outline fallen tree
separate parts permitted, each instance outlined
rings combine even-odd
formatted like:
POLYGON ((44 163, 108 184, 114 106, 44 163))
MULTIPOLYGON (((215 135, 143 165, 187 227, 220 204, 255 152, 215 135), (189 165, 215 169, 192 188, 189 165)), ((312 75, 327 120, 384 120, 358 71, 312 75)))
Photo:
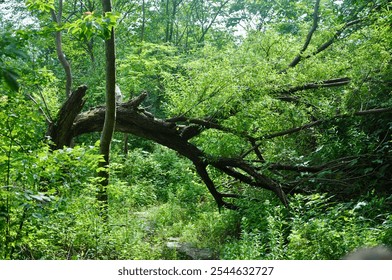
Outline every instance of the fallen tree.
MULTIPOLYGON (((219 190, 209 173, 208 167, 212 167, 236 181, 241 182, 255 188, 271 191, 279 198, 283 205, 288 206, 288 200, 285 193, 305 192, 307 191, 298 187, 305 179, 314 178, 314 174, 328 170, 332 172, 349 172, 356 169, 356 165, 349 165, 355 160, 361 159, 361 165, 374 155, 362 155, 339 159, 317 166, 310 166, 300 165, 296 166, 279 163, 266 163, 259 149, 260 143, 266 139, 285 136, 305 130, 332 120, 356 116, 364 116, 376 114, 392 114, 392 108, 378 109, 357 112, 351 115, 336 115, 335 117, 323 120, 316 120, 304 125, 264 136, 257 139, 250 137, 244 132, 239 133, 223 127, 218 120, 206 119, 193 119, 182 116, 169 119, 156 119, 152 114, 140 106, 146 98, 148 93, 143 93, 125 103, 121 103, 117 107, 116 131, 130 134, 150 140, 172 149, 190 160, 193 164, 197 173, 203 181, 214 198, 219 208, 238 209, 237 205, 232 200, 242 196, 233 189, 228 193, 219 190), (192 143, 192 139, 208 129, 215 129, 226 133, 237 134, 250 144, 250 149, 237 157, 223 157, 211 156, 192 143), (278 180, 270 175, 266 175, 265 170, 303 173, 307 174, 302 181, 296 181, 290 182, 278 180)), ((83 99, 87 90, 87 86, 81 86, 70 96, 61 109, 56 123, 51 125, 47 132, 53 141, 53 148, 55 149, 70 145, 73 138, 86 133, 97 132, 101 131, 104 123, 105 115, 105 106, 99 106, 81 113, 84 103, 83 99)), ((330 86, 330 83, 326 82, 322 84, 330 86)))

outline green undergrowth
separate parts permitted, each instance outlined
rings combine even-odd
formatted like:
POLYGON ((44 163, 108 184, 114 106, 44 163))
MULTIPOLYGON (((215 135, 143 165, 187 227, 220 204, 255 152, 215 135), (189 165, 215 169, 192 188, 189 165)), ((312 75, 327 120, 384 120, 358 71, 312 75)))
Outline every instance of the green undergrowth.
POLYGON ((216 259, 338 259, 356 247, 383 244, 392 246, 392 216, 389 211, 392 201, 391 197, 380 197, 372 192, 356 200, 343 203, 321 194, 290 196, 290 209, 285 208, 269 193, 264 191, 254 194, 258 199, 237 201, 242 210, 234 211, 218 208, 204 185, 196 175, 190 162, 177 156, 173 151, 157 146, 148 152, 136 148, 127 156, 113 157, 111 168, 112 179, 108 191, 109 195, 108 218, 106 222, 101 216, 100 207, 96 201, 96 163, 100 160, 96 147, 78 146, 50 153, 45 145, 30 154, 16 158, 11 164, 24 165, 24 174, 9 172, 9 187, 2 187, 0 191, 2 201, 8 203, 2 209, 0 220, 1 240, 0 252, 3 259, 179 259, 184 257, 166 245, 172 240, 191 244, 196 248, 208 248, 216 259))

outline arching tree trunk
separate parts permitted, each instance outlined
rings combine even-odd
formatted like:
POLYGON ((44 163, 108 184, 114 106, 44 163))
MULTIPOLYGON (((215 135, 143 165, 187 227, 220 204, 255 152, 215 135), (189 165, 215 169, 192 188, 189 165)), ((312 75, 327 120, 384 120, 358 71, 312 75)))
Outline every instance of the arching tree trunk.
MULTIPOLYGON (((261 168, 265 163, 262 158, 258 161, 245 159, 251 153, 260 159, 257 139, 249 139, 245 134, 244 141, 250 141, 252 148, 241 156, 233 158, 228 158, 216 156, 213 157, 189 141, 206 129, 217 129, 225 133, 235 133, 215 122, 203 119, 189 119, 182 117, 164 120, 156 118, 150 113, 139 107, 148 94, 144 93, 129 101, 118 105, 115 130, 119 132, 127 133, 150 140, 174 150, 191 161, 194 165, 196 171, 214 198, 218 206, 231 209, 238 209, 232 200, 242 196, 233 189, 229 193, 225 193, 218 189, 209 174, 208 167, 215 169, 236 181, 258 189, 263 189, 273 192, 285 206, 289 205, 285 193, 307 192, 288 182, 280 182, 269 176, 263 171, 265 167, 261 168)), ((86 91, 86 87, 82 86, 75 91, 61 109, 57 124, 53 128, 48 130, 48 135, 54 140, 54 148, 61 148, 70 144, 72 138, 87 133, 102 131, 106 116, 106 106, 100 106, 78 114, 84 103, 82 99, 86 91)), ((376 159, 370 155, 361 155, 351 158, 336 159, 332 162, 317 166, 294 166, 277 163, 270 163, 269 170, 283 172, 305 172, 309 174, 309 179, 313 179, 312 175, 325 170, 347 174, 356 169, 356 165, 349 165, 344 163, 351 160, 357 160, 359 165, 370 164, 376 159), (335 164, 340 161, 343 164, 335 164)), ((309 124, 266 135, 262 139, 270 139, 290 135, 333 120, 341 118, 352 117, 352 115, 337 115, 332 118, 314 121, 309 124)), ((355 112, 354 116, 363 117, 376 114, 392 114, 392 108, 386 108, 355 112)), ((325 83, 328 87, 330 83, 325 83)))

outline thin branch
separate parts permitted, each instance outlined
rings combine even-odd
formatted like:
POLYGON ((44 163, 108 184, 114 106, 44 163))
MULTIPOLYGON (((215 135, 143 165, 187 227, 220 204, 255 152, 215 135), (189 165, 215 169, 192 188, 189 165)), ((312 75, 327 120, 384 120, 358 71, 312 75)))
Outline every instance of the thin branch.
POLYGON ((214 182, 211 179, 206 169, 206 166, 202 163, 198 162, 194 162, 195 167, 197 172, 203 181, 214 198, 219 208, 223 207, 226 208, 234 210, 238 210, 238 207, 230 203, 223 201, 223 196, 216 190, 214 182))
POLYGON ((45 98, 43 95, 42 91, 39 87, 38 89, 39 95, 43 103, 46 110, 47 114, 49 118, 49 123, 53 122, 53 117, 52 117, 48 106, 45 98))
POLYGON ((309 55, 305 56, 302 56, 303 53, 301 53, 284 69, 279 72, 281 74, 286 73, 289 68, 292 68, 299 64, 298 63, 304 59, 307 59, 320 53, 325 50, 336 41, 343 32, 348 28, 362 21, 362 19, 358 19, 347 22, 341 28, 337 30, 333 36, 327 41, 320 46, 313 52, 309 55))
MULTIPOLYGON (((34 97, 29 94, 27 94, 27 96, 34 104, 38 106, 39 111, 41 112, 45 119, 48 124, 52 123, 52 119, 50 115, 47 115, 41 106, 40 107, 38 103, 34 98, 34 97)), ((50 114, 49 110, 48 113, 50 114)), ((48 109, 47 106, 46 109, 48 109)), ((46 102, 45 105, 46 107, 46 102)))
MULTIPOLYGON (((374 114, 388 113, 392 112, 392 108, 380 108, 376 109, 372 109, 363 111, 359 111, 352 114, 344 114, 336 115, 330 118, 321 120, 317 120, 298 127, 291 128, 286 130, 270 134, 269 134, 256 138, 256 140, 265 140, 292 134, 321 124, 335 119, 348 117, 355 116, 364 116, 374 114)), ((247 156, 257 148, 259 148, 262 144, 261 142, 256 145, 255 145, 250 149, 242 154, 240 158, 244 158, 247 156)))
MULTIPOLYGON (((376 114, 392 112, 392 108, 380 108, 378 109, 370 109, 368 110, 355 112, 354 115, 359 116, 367 115, 372 114, 376 114)), ((346 115, 340 115, 343 117, 346 115)))
POLYGON ((243 137, 246 139, 250 139, 246 132, 240 132, 223 126, 213 121, 212 122, 212 117, 208 117, 203 119, 189 118, 183 115, 164 120, 173 124, 177 122, 183 123, 190 124, 190 125, 182 127, 181 130, 184 135, 188 140, 198 135, 205 129, 215 129, 223 132, 230 133, 237 136, 243 137))
POLYGON ((263 163, 264 161, 265 163, 265 160, 262 155, 260 151, 258 145, 257 147, 256 139, 252 138, 249 139, 249 140, 251 144, 254 149, 256 155, 259 159, 259 161, 263 163))
POLYGON ((316 89, 325 88, 336 87, 346 85, 350 83, 351 79, 347 77, 343 77, 345 78, 337 78, 323 81, 319 82, 314 82, 310 83, 300 86, 293 87, 289 89, 282 92, 280 93, 285 94, 292 94, 299 91, 305 90, 316 89))
POLYGON ((245 197, 237 194, 235 194, 221 193, 222 198, 223 197, 234 198, 243 198, 245 197))
POLYGON ((214 16, 211 20, 207 27, 204 29, 202 25, 202 31, 203 29, 201 36, 197 41, 199 42, 197 43, 202 43, 204 40, 205 36, 221 12, 221 11, 225 5, 230 1, 228 0, 225 1, 225 2, 220 5, 218 10, 214 16))
POLYGON ((302 59, 302 55, 307 49, 311 41, 313 35, 316 30, 317 30, 319 17, 319 10, 320 0, 316 0, 315 7, 314 6, 313 21, 312 26, 308 33, 304 44, 299 53, 288 66, 288 68, 292 68, 296 66, 301 60, 302 59))
POLYGON ((298 172, 307 172, 314 173, 319 172, 325 169, 325 165, 321 166, 310 166, 292 165, 288 165, 276 163, 275 164, 271 164, 268 169, 275 170, 293 171, 298 172))
POLYGON ((327 121, 327 119, 325 120, 317 120, 298 127, 296 127, 282 131, 266 135, 259 137, 258 140, 261 140, 270 139, 274 138, 291 134, 307 129, 321 124, 327 121))
POLYGON ((361 19, 357 19, 346 23, 343 27, 336 32, 333 37, 323 44, 315 51, 310 55, 309 55, 304 58, 309 58, 325 50, 326 49, 335 42, 335 41, 347 28, 352 26, 362 21, 361 19))
POLYGON ((249 175, 249 178, 245 175, 241 176, 242 179, 251 178, 250 184, 254 186, 260 187, 274 192, 285 206, 288 207, 288 201, 286 196, 279 184, 266 176, 260 173, 251 165, 247 162, 239 158, 221 158, 210 163, 210 164, 215 167, 221 170, 222 166, 225 171, 227 171, 228 167, 232 167, 237 168, 243 171, 249 175))
POLYGON ((290 134, 304 130, 314 126, 316 126, 329 121, 334 120, 332 119, 343 118, 353 116, 361 116, 375 114, 387 113, 392 112, 392 108, 381 108, 377 109, 372 109, 364 111, 359 111, 352 114, 344 114, 336 115, 330 118, 321 120, 317 120, 309 123, 302 126, 293 128, 275 133, 259 137, 258 140, 266 139, 270 139, 290 134))

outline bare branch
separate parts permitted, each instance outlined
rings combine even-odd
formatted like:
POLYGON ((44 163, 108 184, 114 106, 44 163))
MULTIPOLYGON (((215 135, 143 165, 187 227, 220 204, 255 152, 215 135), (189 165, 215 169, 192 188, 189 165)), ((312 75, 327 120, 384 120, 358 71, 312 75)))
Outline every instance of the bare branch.
POLYGON ((319 14, 319 10, 320 0, 316 0, 315 7, 314 6, 313 21, 312 26, 308 33, 304 44, 299 53, 288 66, 288 68, 290 68, 294 67, 300 62, 302 58, 302 54, 306 51, 311 41, 312 37, 318 26, 319 14))
MULTIPOLYGON (((336 115, 330 118, 321 120, 317 120, 303 125, 298 127, 296 127, 270 134, 259 137, 255 140, 263 140, 270 139, 283 136, 288 135, 305 130, 312 127, 317 126, 323 123, 336 119, 340 118, 344 118, 354 116, 363 116, 373 114, 389 113, 392 112, 392 108, 379 108, 377 109, 373 109, 362 111, 355 112, 352 114, 344 114, 336 115)), ((261 146, 263 142, 261 142, 256 145, 254 145, 248 150, 241 155, 241 158, 244 158, 261 146)))
POLYGON ((229 209, 236 210, 239 208, 238 207, 230 203, 223 201, 223 197, 234 197, 233 193, 229 196, 228 194, 223 195, 221 194, 217 191, 213 182, 209 176, 205 165, 201 163, 194 162, 196 169, 197 172, 204 182, 207 187, 209 191, 212 195, 217 203, 219 208, 223 207, 229 209))
POLYGON ((214 16, 211 20, 206 28, 204 30, 204 26, 202 26, 202 33, 199 39, 198 38, 198 43, 202 43, 204 40, 205 36, 214 23, 217 18, 220 14, 225 5, 230 1, 228 0, 224 1, 219 7, 217 12, 216 12, 214 16))
POLYGON ((45 108, 47 110, 48 114, 47 115, 41 106, 40 107, 38 103, 34 98, 34 97, 29 94, 27 94, 27 96, 33 103, 37 105, 40 112, 41 112, 45 119, 48 124, 52 123, 53 120, 52 119, 50 115, 50 110, 49 112, 47 105, 46 107, 46 102, 44 102, 45 108))
POLYGON ((306 172, 315 173, 324 170, 325 166, 313 166, 289 165, 274 163, 276 164, 271 164, 268 169, 277 170, 293 171, 300 172, 306 172))
POLYGON ((324 88, 337 87, 346 85, 350 83, 351 79, 347 77, 343 77, 345 78, 339 78, 327 80, 319 82, 314 82, 310 83, 300 86, 293 87, 289 89, 282 92, 280 93, 285 94, 292 94, 296 92, 304 90, 317 89, 324 88))
MULTIPOLYGON (((392 108, 379 108, 377 109, 373 109, 362 111, 355 112, 354 115, 359 116, 367 115, 372 114, 376 114, 392 112, 392 108)), ((342 116, 344 116, 343 114, 342 116)))
POLYGON ((326 49, 335 42, 335 40, 339 38, 339 37, 347 28, 356 24, 362 21, 361 19, 357 19, 346 23, 343 27, 336 32, 333 37, 319 47, 318 47, 316 51, 315 51, 310 55, 309 55, 304 58, 308 58, 317 54, 325 50, 326 49))
MULTIPOLYGON (((284 69, 279 72, 281 74, 286 73, 289 68, 292 68, 299 64, 298 63, 304 59, 306 59, 316 55, 327 49, 329 46, 333 44, 346 29, 352 26, 361 22, 363 20, 359 19, 357 19, 348 22, 344 24, 341 28, 337 30, 333 36, 327 41, 320 46, 313 52, 309 55, 305 56, 302 55, 304 51, 300 52, 300 54, 296 56, 292 62, 284 69)), ((307 40, 303 46, 307 48, 308 45, 306 44, 307 40)), ((306 39, 311 38, 310 32, 307 37, 308 38, 306 39)), ((311 30, 312 31, 313 27, 311 30)))
POLYGON ((243 171, 249 175, 249 177, 245 176, 241 176, 242 179, 251 178, 250 182, 248 181, 251 185, 266 189, 274 192, 285 206, 288 207, 288 203, 287 198, 285 194, 278 183, 274 181, 266 176, 260 173, 251 165, 247 162, 239 158, 220 158, 217 160, 209 162, 213 166, 221 170, 227 170, 228 167, 232 167, 237 168, 243 171))
POLYGON ((317 120, 306 124, 302 126, 296 127, 282 131, 267 135, 262 136, 257 139, 259 140, 270 139, 274 138, 291 134, 316 126, 322 124, 322 123, 328 121, 326 120, 317 120))
POLYGON ((321 120, 317 120, 309 123, 302 126, 293 128, 275 133, 259 137, 258 140, 266 139, 270 139, 278 137, 283 136, 297 132, 313 127, 334 119, 341 118, 349 117, 353 115, 356 116, 361 116, 373 114, 376 114, 392 112, 392 108, 381 108, 377 109, 372 109, 364 111, 359 111, 352 114, 344 114, 336 115, 330 118, 321 120))

